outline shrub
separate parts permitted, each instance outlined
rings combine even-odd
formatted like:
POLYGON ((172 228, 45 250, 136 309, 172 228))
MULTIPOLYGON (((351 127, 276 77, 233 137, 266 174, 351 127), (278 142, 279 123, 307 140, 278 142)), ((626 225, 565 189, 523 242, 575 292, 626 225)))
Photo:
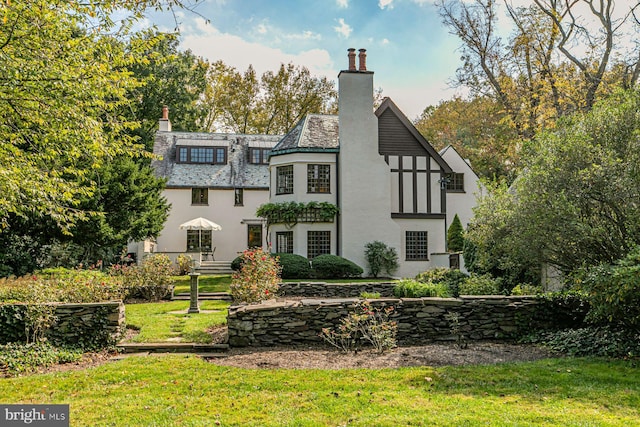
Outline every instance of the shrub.
POLYGON ((638 357, 640 354, 640 335, 636 335, 609 327, 593 327, 570 329, 558 331, 540 333, 528 338, 527 341, 541 344, 554 352, 576 357, 587 356, 610 357, 618 358, 623 357, 638 357))
POLYGON ((541 293, 542 289, 540 287, 525 283, 521 284, 517 284, 511 291, 511 295, 517 296, 530 295, 535 295, 541 293))
POLYGON ((316 278, 327 279, 337 279, 355 277, 360 277, 363 272, 363 269, 351 261, 341 257, 333 255, 325 254, 317 257, 312 260, 312 265, 313 273, 316 278))
POLYGON ((366 299, 377 299, 381 298, 381 296, 380 292, 369 292, 363 291, 365 292, 361 292, 360 297, 366 299))
POLYGON ((473 274, 460 284, 459 291, 461 295, 495 295, 500 294, 500 290, 499 281, 487 274, 481 275, 473 274))
POLYGON ((431 283, 436 283, 443 284, 448 287, 450 296, 457 297, 460 295, 459 288, 460 284, 466 280, 468 276, 460 271, 460 270, 441 267, 429 270, 419 274, 416 276, 416 280, 420 282, 431 283))
POLYGON ((460 220, 456 213, 447 231, 447 246, 449 251, 454 252, 458 252, 463 250, 464 242, 463 234, 464 230, 460 220))
POLYGON ((397 323, 388 319, 395 309, 391 307, 374 308, 367 300, 354 304, 354 311, 350 313, 344 318, 340 319, 340 325, 337 329, 329 328, 323 328, 320 336, 327 342, 345 352, 353 351, 357 352, 361 343, 372 345, 377 353, 381 353, 396 346, 397 327, 397 323))
POLYGON ((415 280, 403 280, 396 283, 394 290, 394 295, 399 298, 411 298, 434 297, 440 297, 444 298, 451 297, 450 289, 445 283, 419 282, 415 280))
POLYGON ((390 277, 399 267, 397 251, 393 248, 388 247, 385 243, 379 241, 375 241, 365 244, 365 258, 367 259, 369 270, 373 277, 377 277, 382 272, 386 272, 390 277))
POLYGON ((173 287, 173 279, 172 277, 175 273, 171 260, 167 255, 161 254, 155 254, 147 257, 142 261, 141 265, 133 265, 129 266, 121 265, 113 265, 110 272, 113 276, 121 277, 127 290, 126 299, 142 299, 148 301, 158 301, 169 296, 173 287))
POLYGON ((233 259, 231 263, 231 269, 234 271, 238 271, 241 269, 243 261, 243 256, 242 254, 233 259))
POLYGON ((311 273, 312 271, 310 263, 308 259, 300 255, 289 253, 277 253, 273 255, 279 258, 281 269, 281 279, 306 279, 311 277, 311 273))
POLYGON ((588 320, 600 324, 610 324, 616 327, 620 327, 636 333, 640 333, 640 245, 632 251, 624 258, 612 266, 604 265, 590 269, 584 282, 584 287, 588 291, 591 309, 588 315, 588 320))
POLYGON ((195 262, 190 255, 181 254, 177 256, 176 262, 178 266, 178 274, 181 276, 185 275, 192 271, 193 267, 195 266, 195 262))
POLYGON ((231 294, 235 302, 240 303, 258 303, 276 297, 279 286, 280 278, 280 269, 277 257, 272 256, 261 248, 257 248, 244 251, 242 265, 241 269, 233 274, 230 289, 231 294))

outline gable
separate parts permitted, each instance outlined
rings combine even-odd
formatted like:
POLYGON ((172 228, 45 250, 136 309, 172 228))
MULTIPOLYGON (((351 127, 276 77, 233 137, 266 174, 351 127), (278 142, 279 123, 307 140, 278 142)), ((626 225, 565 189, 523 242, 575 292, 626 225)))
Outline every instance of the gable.
POLYGON ((406 127, 398 117, 388 108, 378 118, 379 153, 384 155, 386 154, 409 155, 426 155, 426 150, 417 139, 406 127))
POLYGON ((378 150, 380 155, 419 156, 427 156, 432 158, 440 167, 446 173, 450 173, 451 169, 446 162, 423 136, 419 133, 415 127, 389 98, 385 98, 381 105, 375 112, 378 119, 378 150))

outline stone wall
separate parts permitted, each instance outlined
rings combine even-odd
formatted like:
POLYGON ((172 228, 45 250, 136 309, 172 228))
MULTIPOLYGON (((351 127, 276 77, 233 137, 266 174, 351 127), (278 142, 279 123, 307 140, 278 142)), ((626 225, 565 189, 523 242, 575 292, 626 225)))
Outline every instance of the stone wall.
POLYGON ((286 297, 308 297, 331 298, 342 298, 359 297, 363 292, 374 293, 380 293, 380 297, 393 297, 393 291, 395 284, 391 282, 377 282, 335 283, 313 282, 301 282, 297 283, 289 282, 280 283, 279 293, 286 297))
MULTIPOLYGON (((95 349, 107 346, 114 345, 121 336, 125 328, 125 311, 124 304, 120 301, 110 302, 74 304, 53 303, 56 321, 48 330, 44 331, 45 336, 54 344, 75 345, 80 345, 88 349, 95 349)), ((0 334, 0 343, 13 342, 23 342, 27 340, 24 321, 18 319, 24 319, 25 304, 6 304, 0 306, 2 315, 0 319, 2 330, 0 334)))
POLYGON ((90 347, 102 347, 115 344, 122 335, 125 329, 125 305, 119 301, 111 302, 71 304, 57 304, 55 313, 57 320, 55 324, 47 334, 52 340, 70 344, 78 344, 90 347))
MULTIPOLYGON (((547 328, 554 325, 554 320, 547 315, 541 316, 538 308, 541 303, 536 297, 505 296, 466 296, 458 298, 381 299, 369 300, 373 307, 392 306, 396 309, 390 318, 398 323, 397 343, 407 345, 418 345, 436 341, 456 340, 458 336, 452 334, 453 322, 450 315, 458 316, 457 327, 466 340, 509 339, 536 328, 547 328)), ((313 299, 271 301, 255 305, 230 306, 228 319, 229 344, 233 347, 322 343, 319 334, 323 328, 337 326, 342 318, 352 311, 356 298, 348 299, 313 299)))

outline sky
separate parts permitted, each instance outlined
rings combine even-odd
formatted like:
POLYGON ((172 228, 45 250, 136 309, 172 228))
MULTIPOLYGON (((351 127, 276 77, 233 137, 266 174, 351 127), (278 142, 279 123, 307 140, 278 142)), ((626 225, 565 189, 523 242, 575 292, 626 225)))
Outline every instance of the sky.
POLYGON ((374 72, 374 88, 382 88, 383 96, 389 96, 411 120, 419 116, 425 108, 463 92, 450 87, 449 83, 460 63, 459 42, 442 24, 432 0, 205 0, 195 8, 196 13, 180 10, 174 16, 168 12, 150 14, 148 23, 169 31, 175 28, 177 19, 181 34, 181 47, 212 62, 219 60, 244 72, 251 63, 259 75, 268 70, 276 71, 282 63, 307 67, 314 76, 324 76, 337 82, 338 71, 348 68, 347 48, 367 48, 367 69, 374 72))

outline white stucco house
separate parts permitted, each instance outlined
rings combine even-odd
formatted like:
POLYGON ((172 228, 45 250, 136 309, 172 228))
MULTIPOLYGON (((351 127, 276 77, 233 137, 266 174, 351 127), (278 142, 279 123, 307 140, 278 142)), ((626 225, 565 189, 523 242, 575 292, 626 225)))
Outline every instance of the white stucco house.
POLYGON ((377 239, 398 250, 400 264, 397 276, 410 277, 435 266, 449 266, 450 261, 446 246, 446 230, 456 213, 465 225, 469 222, 479 189, 478 178, 469 165, 451 146, 437 152, 390 99, 386 98, 377 110, 373 109, 373 72, 366 70, 366 51, 361 48, 357 69, 355 49, 348 49, 349 68, 339 73, 339 115, 307 115, 285 136, 216 134, 173 132, 165 109, 153 151, 163 158, 152 163, 158 175, 168 179, 164 194, 172 206, 169 219, 151 250, 172 255, 202 249, 219 260, 230 261, 246 248, 259 245, 270 247, 272 251, 296 253, 309 258, 328 253, 344 257, 367 269, 364 245, 377 239), (329 219, 316 217, 312 208, 292 223, 265 220, 256 216, 258 205, 267 204, 325 202, 337 207, 339 214, 329 219), (180 229, 180 224, 196 217, 204 217, 221 225, 222 230, 210 233, 197 246, 196 233, 180 229))

